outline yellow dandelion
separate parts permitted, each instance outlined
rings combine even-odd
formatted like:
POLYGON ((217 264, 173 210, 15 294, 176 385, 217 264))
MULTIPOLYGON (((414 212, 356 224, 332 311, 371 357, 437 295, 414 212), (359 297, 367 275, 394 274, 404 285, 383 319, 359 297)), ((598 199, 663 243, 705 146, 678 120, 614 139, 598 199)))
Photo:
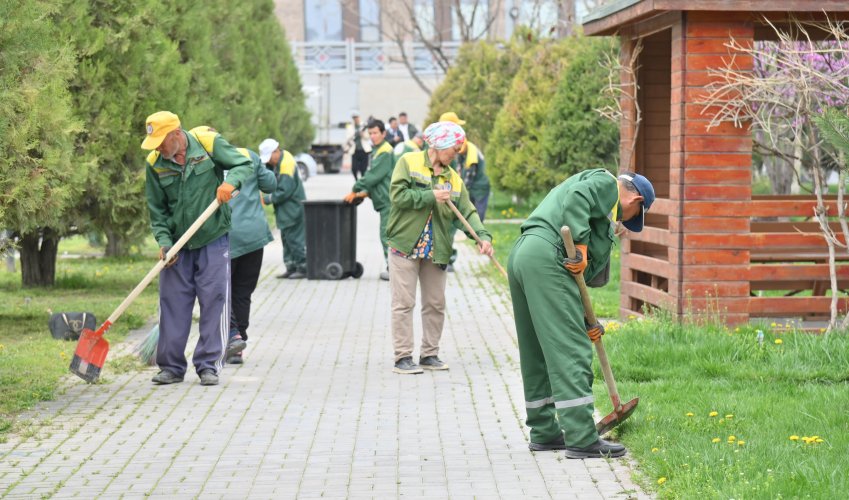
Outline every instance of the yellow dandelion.
POLYGON ((745 445, 745 441, 743 440, 741 440, 737 442, 738 446, 743 446, 745 445))
POLYGON ((709 413, 709 417, 714 417, 718 416, 718 412, 716 411, 712 411, 709 413))
POLYGON ((636 319, 636 316, 634 315, 629 315, 628 318, 628 320, 632 320, 636 319))
POLYGON ((727 439, 729 443, 733 443, 736 439, 736 437, 732 435, 730 437, 729 435, 728 439, 727 439))
POLYGON ((720 438, 716 437, 717 438, 713 438, 711 442, 714 443, 719 443, 721 441, 720 438))
POLYGON ((662 477, 658 479, 657 482, 658 485, 663 485, 667 480, 667 478, 666 477, 662 477))
POLYGON ((775 339, 774 343, 778 345, 779 345, 783 344, 783 340, 781 339, 775 339))
POLYGON ((798 435, 792 435, 788 438, 792 441, 798 441, 800 439, 798 435))
POLYGON ((688 417, 693 417, 694 415, 695 414, 691 412, 687 412, 686 415, 688 417))
POLYGON ((735 416, 732 414, 727 414, 729 415, 725 415, 725 419, 731 419, 735 416))
POLYGON ((778 325, 774 322, 772 322, 770 326, 774 328, 775 327, 778 325))
POLYGON ((813 441, 812 438, 811 438, 807 436, 803 436, 802 439, 804 443, 808 444, 812 442, 813 441))
POLYGON ((826 328, 820 328, 820 333, 824 333, 826 330, 826 328))
POLYGON ((816 443, 821 443, 825 441, 821 438, 817 437, 815 440, 816 443))
POLYGON ((739 327, 735 328, 734 331, 735 333, 739 333, 740 330, 739 327))
POLYGON ((659 449, 655 447, 651 449, 652 454, 653 453, 657 453, 659 450, 659 449))

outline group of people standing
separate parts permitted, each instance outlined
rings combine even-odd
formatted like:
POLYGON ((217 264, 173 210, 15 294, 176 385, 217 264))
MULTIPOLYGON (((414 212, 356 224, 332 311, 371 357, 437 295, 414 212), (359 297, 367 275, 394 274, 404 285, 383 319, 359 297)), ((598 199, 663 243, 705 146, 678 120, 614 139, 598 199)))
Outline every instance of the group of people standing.
MULTIPOLYGON (((175 114, 162 112, 149 116, 143 148, 153 150, 147 158, 146 191, 153 232, 161 248, 160 259, 214 198, 223 205, 167 266, 160 279, 161 335, 156 359, 161 370, 152 380, 159 385, 183 381, 186 370, 185 350, 195 297, 201 304, 200 337, 192 359, 202 385, 216 385, 225 354, 232 359, 244 348, 249 322, 250 296, 256 286, 264 245, 271 240, 261 203, 273 203, 283 240, 287 271, 282 277, 296 278, 304 276, 302 185, 291 155, 270 137, 259 144, 259 154, 234 147, 208 126, 185 131, 175 114), (300 219, 300 230, 293 221, 300 219)), ((510 255, 508 268, 532 451, 564 450, 569 458, 622 456, 625 447, 600 439, 593 421, 592 346, 605 332, 601 324, 587 324, 578 287, 569 274, 585 274, 589 282, 605 272, 619 222, 632 231, 642 231, 645 215, 655 198, 654 189, 646 177, 630 172, 615 176, 604 169, 591 169, 574 175, 552 190, 521 227, 521 234, 510 255), (571 229, 578 251, 573 259, 566 256, 559 229, 566 224, 571 229)), ((479 238, 478 253, 493 256, 492 237, 482 223, 490 191, 483 153, 465 137, 464 121, 451 111, 420 133, 404 119, 395 127, 373 119, 364 126, 354 117, 353 155, 355 183, 343 201, 354 204, 368 196, 380 217, 380 240, 387 267, 380 277, 390 282, 394 373, 415 374, 449 369, 438 353, 445 317, 447 272, 455 254, 453 247, 455 230, 467 231, 460 218, 465 219, 479 238), (423 335, 418 362, 414 362, 413 311, 420 285, 423 335)))

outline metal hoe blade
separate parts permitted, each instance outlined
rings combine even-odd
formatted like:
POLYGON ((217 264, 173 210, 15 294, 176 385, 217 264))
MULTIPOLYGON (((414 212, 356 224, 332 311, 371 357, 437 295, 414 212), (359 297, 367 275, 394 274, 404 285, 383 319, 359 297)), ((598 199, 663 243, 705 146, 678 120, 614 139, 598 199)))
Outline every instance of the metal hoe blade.
POLYGON ((632 415, 638 404, 640 398, 635 398, 623 405, 606 416, 595 425, 599 436, 602 436, 620 424, 632 415))

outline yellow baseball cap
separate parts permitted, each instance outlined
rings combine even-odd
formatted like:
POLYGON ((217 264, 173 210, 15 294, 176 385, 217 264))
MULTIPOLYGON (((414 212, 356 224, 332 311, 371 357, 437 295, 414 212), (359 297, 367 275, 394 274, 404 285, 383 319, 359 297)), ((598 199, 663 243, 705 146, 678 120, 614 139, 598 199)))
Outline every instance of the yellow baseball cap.
POLYGON ((454 111, 443 113, 440 117, 438 121, 449 121, 462 126, 462 125, 466 124, 466 121, 460 120, 458 116, 454 111))
POLYGON ((178 129, 181 125, 178 116, 168 111, 159 111, 147 117, 146 122, 146 131, 147 135, 140 147, 146 150, 154 150, 161 144, 167 134, 174 130, 178 129))

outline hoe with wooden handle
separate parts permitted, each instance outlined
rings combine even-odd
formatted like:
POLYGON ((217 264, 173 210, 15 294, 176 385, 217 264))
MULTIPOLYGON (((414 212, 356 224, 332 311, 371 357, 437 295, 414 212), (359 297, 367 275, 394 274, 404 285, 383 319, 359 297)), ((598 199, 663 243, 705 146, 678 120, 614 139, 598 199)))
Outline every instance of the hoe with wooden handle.
MULTIPOLYGON (((604 347, 600 337, 599 340, 594 343, 613 407, 613 411, 595 425, 599 435, 603 435, 627 419, 635 411, 640 398, 635 398, 626 403, 622 404, 604 347)), ((579 288, 588 324, 593 325, 597 323, 584 278, 583 272, 574 276, 579 288)), ((562 226, 561 233, 568 258, 575 259, 576 249, 568 226, 562 226)))
POLYGON ((158 260, 156 264, 110 316, 96 331, 84 329, 80 336, 70 367, 70 371, 89 383, 95 382, 99 377, 109 349, 109 342, 103 337, 106 332, 165 266, 180 250, 205 222, 220 206, 218 200, 214 200, 192 225, 187 230, 168 252, 164 260, 158 260))

